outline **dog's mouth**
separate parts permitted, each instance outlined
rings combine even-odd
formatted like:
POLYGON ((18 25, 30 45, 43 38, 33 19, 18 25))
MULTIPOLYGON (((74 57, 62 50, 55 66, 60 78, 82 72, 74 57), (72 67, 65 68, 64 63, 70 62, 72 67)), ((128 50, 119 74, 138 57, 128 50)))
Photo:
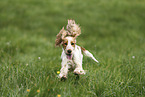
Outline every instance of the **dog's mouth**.
POLYGON ((72 60, 72 54, 65 54, 67 55, 67 59, 72 60))

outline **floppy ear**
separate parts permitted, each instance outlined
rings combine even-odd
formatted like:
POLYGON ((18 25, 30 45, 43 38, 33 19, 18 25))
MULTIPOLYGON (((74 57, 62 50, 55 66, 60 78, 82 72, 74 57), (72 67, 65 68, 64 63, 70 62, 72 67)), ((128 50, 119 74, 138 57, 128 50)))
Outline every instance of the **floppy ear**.
POLYGON ((74 38, 78 38, 76 37, 79 36, 81 33, 81 29, 78 24, 76 24, 74 20, 68 20, 67 29, 70 33, 72 37, 73 36, 74 38))
POLYGON ((67 32, 68 31, 64 30, 64 26, 57 35, 56 38, 55 42, 55 46, 60 46, 62 43, 63 38, 64 39, 67 34, 67 32))

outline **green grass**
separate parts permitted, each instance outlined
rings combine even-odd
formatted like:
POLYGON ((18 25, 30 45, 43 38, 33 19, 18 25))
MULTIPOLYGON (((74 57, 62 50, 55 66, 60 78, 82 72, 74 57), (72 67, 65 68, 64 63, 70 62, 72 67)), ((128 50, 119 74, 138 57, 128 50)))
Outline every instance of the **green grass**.
POLYGON ((63 97, 111 97, 145 97, 145 0, 1 0, 0 3, 0 93, 1 97, 34 97, 55 97, 59 94, 63 97), (55 48, 55 38, 60 29, 67 24, 67 19, 75 19, 77 23, 79 23, 82 29, 82 33, 77 40, 78 45, 80 45, 84 47, 94 54, 94 55, 100 63, 98 64, 92 60, 84 56, 83 64, 83 68, 87 70, 87 74, 81 76, 79 80, 75 80, 75 76, 73 73, 69 73, 68 78, 65 82, 61 82, 57 77, 57 71, 59 71, 61 67, 61 61, 60 57, 61 53, 61 48, 55 48), (30 88, 30 92, 26 91, 30 88), (36 90, 40 90, 39 94, 36 90), (39 56, 42 59, 38 59, 39 56), (135 56, 135 58, 131 57, 135 56))

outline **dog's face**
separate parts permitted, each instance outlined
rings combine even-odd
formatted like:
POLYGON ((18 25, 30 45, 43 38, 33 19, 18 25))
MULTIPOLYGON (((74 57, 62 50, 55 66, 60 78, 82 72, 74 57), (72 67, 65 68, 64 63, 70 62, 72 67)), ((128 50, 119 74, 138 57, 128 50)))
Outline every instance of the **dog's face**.
POLYGON ((74 48, 75 50, 76 39, 74 37, 68 36, 63 39, 63 44, 62 44, 64 51, 65 49, 65 55, 66 53, 67 58, 71 60, 73 56, 74 48))

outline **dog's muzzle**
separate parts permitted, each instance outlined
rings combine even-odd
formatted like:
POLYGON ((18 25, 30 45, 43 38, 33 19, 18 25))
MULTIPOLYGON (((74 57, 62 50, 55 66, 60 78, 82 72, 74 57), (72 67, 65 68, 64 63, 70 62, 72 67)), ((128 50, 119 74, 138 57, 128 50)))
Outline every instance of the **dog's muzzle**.
POLYGON ((72 53, 72 50, 67 50, 67 53, 70 54, 72 53))
POLYGON ((65 55, 67 55, 67 59, 72 60, 72 50, 67 50, 67 54, 65 55))

